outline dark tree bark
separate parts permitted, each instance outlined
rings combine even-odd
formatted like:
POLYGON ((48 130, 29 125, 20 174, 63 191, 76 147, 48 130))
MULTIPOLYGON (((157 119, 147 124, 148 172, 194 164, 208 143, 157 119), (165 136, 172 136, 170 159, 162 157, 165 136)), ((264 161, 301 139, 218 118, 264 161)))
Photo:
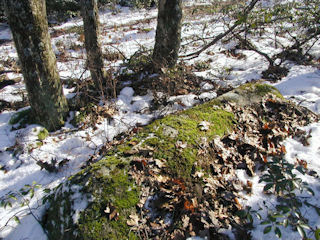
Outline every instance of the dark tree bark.
POLYGON ((47 21, 45 0, 4 0, 5 9, 17 51, 20 61, 28 95, 29 102, 31 107, 31 111, 35 121, 41 124, 50 131, 60 128, 64 123, 64 119, 68 111, 67 101, 63 94, 62 86, 60 80, 56 65, 56 59, 52 47, 48 30, 48 25, 47 21))
POLYGON ((85 46, 87 53, 87 62, 89 70, 90 70, 91 76, 95 84, 97 89, 103 91, 103 86, 105 85, 106 77, 106 73, 103 67, 103 61, 101 47, 99 39, 100 32, 99 29, 99 22, 98 7, 97 0, 81 0, 81 11, 83 19, 84 25, 85 46))
POLYGON ((182 12, 182 0, 159 0, 158 11, 158 15, 155 44, 153 54, 153 61, 157 68, 163 66, 168 67, 172 67, 176 64, 180 47, 181 39, 182 12))

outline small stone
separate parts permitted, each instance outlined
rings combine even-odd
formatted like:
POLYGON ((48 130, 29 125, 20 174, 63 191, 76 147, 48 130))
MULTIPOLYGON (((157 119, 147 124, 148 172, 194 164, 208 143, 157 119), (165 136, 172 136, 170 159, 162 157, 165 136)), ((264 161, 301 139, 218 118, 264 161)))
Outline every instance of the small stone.
POLYGON ((165 136, 173 138, 177 137, 179 133, 178 130, 175 129, 169 126, 164 126, 163 129, 163 135, 165 135, 165 136))

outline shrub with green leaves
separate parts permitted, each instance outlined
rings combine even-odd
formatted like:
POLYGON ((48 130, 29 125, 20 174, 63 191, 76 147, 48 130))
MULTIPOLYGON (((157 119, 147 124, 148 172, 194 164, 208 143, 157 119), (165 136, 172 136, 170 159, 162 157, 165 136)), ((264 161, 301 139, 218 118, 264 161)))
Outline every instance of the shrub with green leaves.
POLYGON ((260 225, 264 226, 263 233, 268 235, 272 230, 278 238, 282 237, 281 227, 285 228, 290 227, 293 231, 297 231, 303 239, 311 239, 306 237, 314 236, 314 239, 320 240, 320 229, 316 226, 310 226, 308 219, 304 215, 302 209, 306 207, 315 209, 320 218, 320 207, 317 206, 308 202, 308 198, 297 195, 299 193, 309 192, 310 197, 314 196, 313 190, 309 187, 307 183, 302 181, 302 179, 298 177, 297 173, 306 174, 306 169, 300 165, 296 166, 288 162, 284 158, 284 153, 281 153, 266 163, 266 172, 260 178, 259 182, 264 182, 266 183, 263 190, 266 194, 276 196, 278 201, 273 210, 266 206, 266 202, 264 200, 264 204, 267 208, 267 214, 265 218, 262 217, 261 211, 263 210, 261 207, 257 210, 253 210, 250 206, 245 209, 237 211, 236 215, 240 217, 246 226, 251 229, 253 226, 255 216, 260 221, 260 225))
POLYGON ((267 172, 261 177, 259 182, 265 182, 264 192, 277 196, 278 202, 274 210, 269 210, 266 219, 263 219, 260 224, 265 225, 264 230, 265 235, 273 230, 275 235, 279 238, 281 238, 282 234, 279 226, 287 227, 290 226, 294 231, 298 231, 302 238, 307 238, 307 233, 314 235, 315 239, 319 239, 319 230, 310 225, 307 218, 305 218, 302 212, 302 207, 313 207, 317 212, 320 217, 320 208, 311 204, 304 198, 298 196, 297 193, 309 192, 313 197, 314 193, 313 190, 309 187, 307 183, 302 181, 302 179, 298 177, 296 173, 306 174, 306 169, 300 165, 296 166, 288 162, 284 159, 284 155, 283 153, 278 156, 274 156, 272 160, 266 163, 267 168, 267 172))
MULTIPOLYGON (((36 220, 36 221, 40 222, 40 221, 33 213, 33 208, 31 208, 29 204, 30 204, 31 199, 34 198, 35 192, 37 189, 41 188, 41 185, 36 183, 34 180, 31 185, 29 184, 24 185, 22 188, 16 191, 10 191, 6 194, 0 198, 0 207, 6 208, 11 207, 9 208, 13 207, 13 204, 17 203, 22 207, 26 206, 28 207, 28 211, 23 210, 23 216, 31 214, 36 220)), ((0 226, 0 231, 4 229, 10 221, 10 220, 14 220, 15 222, 20 223, 20 217, 21 211, 16 213, 9 219, 5 226, 0 226)))

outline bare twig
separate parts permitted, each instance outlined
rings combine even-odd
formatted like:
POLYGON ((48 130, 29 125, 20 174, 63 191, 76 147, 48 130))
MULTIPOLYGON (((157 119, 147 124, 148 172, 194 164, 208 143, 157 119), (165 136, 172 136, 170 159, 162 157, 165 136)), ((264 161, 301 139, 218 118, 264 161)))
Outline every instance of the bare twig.
POLYGON ((318 38, 320 37, 316 38, 314 42, 310 45, 308 49, 306 50, 304 55, 307 55, 312 48, 316 43, 317 42, 318 42, 320 38, 318 38))
MULTIPOLYGON (((199 50, 195 52, 185 55, 179 56, 182 58, 189 58, 187 57, 195 58, 197 57, 204 51, 215 44, 223 38, 232 32, 239 26, 242 24, 242 21, 237 20, 226 32, 220 34, 217 36, 210 42, 199 50)), ((249 5, 245 8, 243 13, 242 16, 246 18, 247 16, 252 10, 255 6, 258 1, 261 1, 259 0, 252 0, 249 5)))
POLYGON ((307 54, 315 43, 319 40, 320 33, 320 29, 317 29, 315 32, 304 39, 299 39, 293 36, 288 32, 288 33, 295 41, 295 42, 292 46, 288 47, 278 54, 277 54, 271 58, 273 59, 280 58, 281 60, 289 53, 294 50, 296 50, 300 51, 302 46, 306 44, 313 39, 315 39, 315 40, 311 45, 311 47, 307 50, 303 56, 306 56, 307 54))
MULTIPOLYGON (((7 227, 9 226, 8 224, 16 217, 17 217, 18 214, 22 213, 27 211, 27 209, 23 209, 17 212, 9 218, 5 224, 0 228, 0 231, 2 231, 7 227)), ((23 215, 24 216, 28 215, 29 214, 31 213, 25 213, 27 214, 23 215)), ((14 228, 15 227, 11 226, 10 227, 14 228)))
POLYGON ((317 29, 314 33, 310 35, 306 38, 302 40, 298 41, 300 40, 292 36, 294 38, 295 42, 296 43, 291 46, 291 47, 286 49, 285 51, 290 51, 292 50, 301 48, 302 46, 311 40, 315 38, 320 35, 320 29, 317 29))
POLYGON ((28 215, 31 215, 39 224, 42 228, 47 237, 48 237, 48 233, 46 229, 44 228, 42 223, 40 219, 35 215, 34 210, 36 210, 41 206, 33 207, 35 208, 30 207, 29 200, 25 199, 25 198, 22 194, 18 193, 18 194, 22 199, 22 200, 25 204, 27 208, 28 209, 23 208, 25 209, 20 210, 11 216, 3 226, 1 226, 0 231, 4 231, 3 230, 10 225, 8 225, 13 219, 17 218, 20 224, 20 222, 19 217, 24 217, 28 215), (22 216, 19 216, 22 212, 23 213, 22 216))
POLYGON ((125 59, 123 60, 128 60, 128 59, 122 51, 117 47, 111 44, 109 45, 107 45, 117 50, 120 55, 125 59))
POLYGON ((260 51, 261 50, 258 50, 256 46, 255 46, 247 39, 242 38, 239 34, 235 34, 235 36, 240 42, 241 43, 249 49, 247 50, 251 50, 266 58, 267 61, 269 62, 270 66, 274 66, 274 60, 265 53, 260 51))

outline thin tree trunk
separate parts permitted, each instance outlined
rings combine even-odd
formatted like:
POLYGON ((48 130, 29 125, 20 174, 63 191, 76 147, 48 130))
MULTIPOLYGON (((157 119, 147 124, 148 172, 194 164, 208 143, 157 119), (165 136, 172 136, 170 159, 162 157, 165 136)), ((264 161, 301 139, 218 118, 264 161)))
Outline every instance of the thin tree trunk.
POLYGON ((52 47, 48 30, 48 26, 46 12, 45 0, 4 0, 5 5, 5 9, 21 65, 25 83, 32 112, 35 121, 43 125, 49 130, 56 130, 64 124, 64 119, 68 111, 67 101, 63 94, 62 87, 56 65, 56 59, 52 47))
POLYGON ((100 31, 99 30, 99 18, 98 11, 97 0, 81 0, 81 9, 84 25, 85 46, 87 53, 87 62, 89 70, 90 70, 91 76, 96 86, 96 88, 103 92, 103 86, 105 86, 106 77, 106 73, 103 67, 103 63, 102 52, 100 43, 99 38, 100 31))
POLYGON ((168 67, 172 67, 176 64, 180 47, 181 41, 182 12, 182 0, 159 0, 158 11, 158 19, 155 44, 153 54, 153 61, 157 68, 163 66, 168 67))

